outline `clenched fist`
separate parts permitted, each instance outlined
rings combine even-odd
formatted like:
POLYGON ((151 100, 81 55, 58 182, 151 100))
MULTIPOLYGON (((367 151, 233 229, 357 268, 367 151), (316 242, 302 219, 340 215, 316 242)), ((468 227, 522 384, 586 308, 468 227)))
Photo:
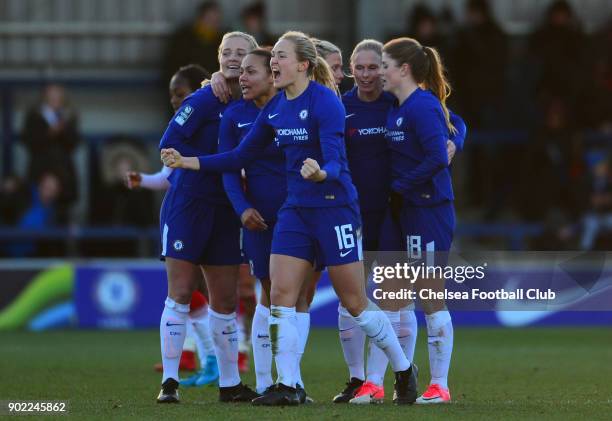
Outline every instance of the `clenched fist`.
POLYGON ((303 161, 303 165, 300 172, 303 178, 310 181, 316 182, 320 182, 324 180, 327 176, 326 172, 321 169, 317 161, 308 157, 307 159, 303 161))
POLYGON ((265 231, 268 227, 260 213, 256 209, 252 208, 248 208, 242 213, 241 217, 241 221, 244 227, 250 230, 255 231, 265 231))

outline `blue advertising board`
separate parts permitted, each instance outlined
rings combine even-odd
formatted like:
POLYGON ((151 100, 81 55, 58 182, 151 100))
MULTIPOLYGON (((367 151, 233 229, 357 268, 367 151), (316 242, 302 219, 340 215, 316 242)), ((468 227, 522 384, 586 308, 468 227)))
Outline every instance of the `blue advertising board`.
MULTIPOLYGON (((75 276, 74 301, 79 328, 96 329, 125 329, 154 328, 158 326, 167 291, 167 282, 163 265, 157 262, 145 263, 134 261, 110 261, 79 264, 75 266, 75 276)), ((474 326, 503 326, 510 327, 558 325, 612 325, 612 311, 607 311, 589 311, 584 307, 579 311, 569 311, 572 307, 565 306, 534 307, 534 310, 518 310, 514 308, 507 310, 494 303, 490 307, 473 311, 469 308, 451 309, 455 325, 474 326)), ((338 301, 326 271, 324 272, 318 285, 311 311, 311 323, 313 327, 337 327, 337 313, 338 301)), ((596 293, 591 293, 588 297, 596 298, 596 293)), ((536 278, 530 274, 531 283, 536 278)))
POLYGON ((166 274, 162 265, 120 264, 107 264, 97 263, 93 264, 77 265, 74 298, 79 328, 122 329, 149 328, 159 325, 160 318, 167 292, 166 274))

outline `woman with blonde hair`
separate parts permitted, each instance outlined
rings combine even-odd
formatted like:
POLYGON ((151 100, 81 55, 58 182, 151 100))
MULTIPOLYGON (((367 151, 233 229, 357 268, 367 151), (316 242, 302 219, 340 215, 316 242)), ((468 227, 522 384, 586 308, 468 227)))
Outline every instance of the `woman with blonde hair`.
MULTIPOLYGON (((232 211, 219 174, 188 171, 176 167, 169 177, 170 185, 161 208, 160 223, 162 251, 160 256, 165 262, 168 278, 168 295, 161 318, 160 331, 163 370, 162 387, 157 400, 160 404, 178 402, 178 364, 184 341, 190 299, 200 280, 202 271, 207 284, 209 295, 209 321, 219 368, 219 399, 223 402, 249 401, 259 395, 241 383, 237 362, 237 346, 236 305, 238 270, 242 260, 240 250, 240 222, 232 211)), ((160 148, 172 148, 190 155, 211 155, 217 153, 219 121, 226 106, 213 95, 211 86, 207 85, 186 98, 170 122, 160 142, 160 148)), ((253 36, 240 32, 231 32, 224 35, 218 51, 218 58, 221 69, 233 90, 239 92, 238 78, 240 65, 247 53, 258 46, 253 36)))

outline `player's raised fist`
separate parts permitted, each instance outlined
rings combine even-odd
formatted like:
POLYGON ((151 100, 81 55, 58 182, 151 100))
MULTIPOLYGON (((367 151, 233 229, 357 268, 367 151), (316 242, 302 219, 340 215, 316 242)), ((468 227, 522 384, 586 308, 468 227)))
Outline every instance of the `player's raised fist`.
POLYGON ((323 181, 326 177, 326 172, 320 169, 320 167, 317 161, 308 157, 307 159, 303 161, 303 165, 300 172, 303 178, 310 181, 317 182, 323 181))

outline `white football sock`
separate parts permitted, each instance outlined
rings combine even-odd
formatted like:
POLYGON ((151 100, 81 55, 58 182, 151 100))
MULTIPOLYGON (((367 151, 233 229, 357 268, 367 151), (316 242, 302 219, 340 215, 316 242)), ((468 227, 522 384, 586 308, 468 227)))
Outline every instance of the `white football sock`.
POLYGON ((359 315, 355 317, 355 320, 373 343, 384 351, 390 362, 394 372, 403 371, 407 370, 410 366, 410 362, 406 358, 391 324, 387 316, 374 304, 370 302, 370 307, 365 310, 359 315))
POLYGON ((240 353, 248 353, 250 346, 247 336, 245 322, 245 318, 243 314, 237 314, 238 340, 238 349, 240 353))
POLYGON ((197 350, 193 327, 189 321, 186 325, 186 330, 185 339, 183 345, 183 351, 189 351, 194 352, 197 350))
POLYGON ((448 388, 448 375, 453 345, 453 328, 450 313, 446 310, 425 316, 427 324, 428 338, 428 347, 430 364, 431 380, 430 384, 438 384, 444 388, 448 388))
POLYGON ((301 370, 300 365, 302 357, 304 353, 308 338, 310 326, 310 314, 308 313, 296 312, 296 327, 298 335, 297 346, 295 382, 299 384, 304 388, 304 383, 301 376, 301 370))
POLYGON ((253 352, 253 356, 256 378, 256 391, 261 394, 270 386, 273 384, 272 375, 272 355, 269 331, 269 325, 268 321, 270 314, 270 310, 262 305, 257 304, 253 318, 251 332, 253 352))
POLYGON ((194 333, 195 341, 200 361, 200 368, 204 368, 208 356, 215 355, 213 339, 210 331, 208 310, 205 307, 189 314, 192 329, 194 333))
POLYGON ((363 380, 365 379, 364 368, 364 358, 365 334, 345 308, 339 305, 338 310, 338 323, 340 340, 345 360, 349 370, 349 378, 357 378, 363 380))
POLYGON ((295 387, 295 380, 296 364, 297 360, 296 356, 298 337, 295 320, 296 316, 295 307, 285 307, 272 305, 269 321, 270 338, 274 357, 278 374, 278 382, 290 387, 295 387))
POLYGON ((168 296, 165 301, 165 305, 160 322, 160 337, 163 371, 162 384, 167 378, 172 378, 178 381, 179 377, 178 370, 186 332, 186 325, 188 321, 189 304, 183 304, 177 303, 168 296))
POLYGON ((416 315, 414 311, 414 304, 400 309, 400 326, 398 336, 400 344, 408 360, 413 361, 418 332, 418 327, 416 315))
POLYGON ((212 332, 215 352, 219 369, 219 387, 229 387, 238 385, 241 382, 237 364, 238 358, 238 330, 235 312, 228 314, 221 314, 216 312, 209 308, 209 315, 210 331, 212 332))
MULTIPOLYGON (((384 382, 384 378, 388 363, 388 359, 384 351, 375 345, 370 340, 369 347, 369 351, 367 365, 367 380, 379 386, 382 386, 384 382)), ((399 311, 384 311, 384 313, 389 320, 396 337, 399 331, 400 315, 399 311)))

